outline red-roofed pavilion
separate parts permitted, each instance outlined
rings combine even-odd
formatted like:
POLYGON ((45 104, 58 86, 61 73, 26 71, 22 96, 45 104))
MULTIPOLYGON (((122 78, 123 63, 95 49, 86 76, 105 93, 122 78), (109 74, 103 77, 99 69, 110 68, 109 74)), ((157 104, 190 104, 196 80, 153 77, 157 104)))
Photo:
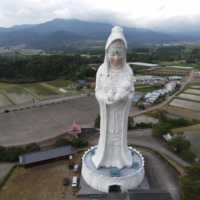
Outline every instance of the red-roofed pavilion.
POLYGON ((76 136, 81 133, 81 125, 77 123, 74 121, 73 123, 68 126, 68 133, 72 136, 76 136))

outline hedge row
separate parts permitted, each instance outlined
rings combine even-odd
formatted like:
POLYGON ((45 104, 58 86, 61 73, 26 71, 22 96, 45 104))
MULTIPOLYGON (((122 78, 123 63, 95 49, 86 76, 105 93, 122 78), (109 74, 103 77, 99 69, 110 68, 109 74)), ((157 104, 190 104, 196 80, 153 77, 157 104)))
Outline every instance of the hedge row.
POLYGON ((170 162, 167 158, 157 151, 151 148, 143 146, 138 145, 134 145, 130 144, 130 146, 137 148, 139 148, 147 150, 152 152, 161 158, 174 169, 179 176, 181 175, 181 172, 170 162))

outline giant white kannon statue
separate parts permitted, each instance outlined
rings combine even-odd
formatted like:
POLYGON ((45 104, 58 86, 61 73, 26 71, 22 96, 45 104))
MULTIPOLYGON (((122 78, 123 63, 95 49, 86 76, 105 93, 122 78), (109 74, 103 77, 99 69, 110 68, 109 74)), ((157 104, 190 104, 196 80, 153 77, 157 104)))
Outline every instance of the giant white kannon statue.
POLYGON ((134 85, 133 72, 131 68, 127 65, 126 61, 127 47, 127 43, 124 36, 122 27, 116 26, 112 30, 111 34, 108 39, 106 44, 105 51, 105 57, 104 62, 99 68, 96 77, 96 83, 95 94, 100 106, 100 114, 101 118, 100 131, 100 137, 98 145, 95 154, 92 158, 93 163, 97 169, 101 167, 115 167, 121 169, 124 167, 132 167, 132 160, 131 153, 128 149, 127 144, 127 129, 128 117, 131 104, 133 99, 134 93, 134 85))

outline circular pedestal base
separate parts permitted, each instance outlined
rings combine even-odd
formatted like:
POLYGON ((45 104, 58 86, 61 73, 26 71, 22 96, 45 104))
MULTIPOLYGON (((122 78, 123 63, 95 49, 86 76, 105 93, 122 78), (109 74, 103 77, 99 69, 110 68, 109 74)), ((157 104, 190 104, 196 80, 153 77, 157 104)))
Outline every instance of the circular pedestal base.
POLYGON ((124 169, 119 170, 116 168, 105 168, 105 167, 97 169, 94 165, 92 161, 92 156, 94 155, 95 149, 98 147, 92 147, 92 148, 85 152, 85 153, 82 158, 82 175, 86 183, 90 186, 97 190, 108 193, 112 188, 117 188, 122 192, 127 192, 128 189, 133 189, 139 186, 140 184, 143 180, 145 171, 144 170, 144 160, 141 154, 137 151, 131 147, 127 148, 135 153, 132 154, 133 167, 130 168, 126 167, 122 168, 124 169))

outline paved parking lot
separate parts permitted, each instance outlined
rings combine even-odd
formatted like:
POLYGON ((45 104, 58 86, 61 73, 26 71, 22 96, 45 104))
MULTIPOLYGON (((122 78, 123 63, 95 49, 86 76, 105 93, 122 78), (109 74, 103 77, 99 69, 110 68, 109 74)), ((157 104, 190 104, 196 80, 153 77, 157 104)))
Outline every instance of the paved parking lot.
MULTIPOLYGON (((68 125, 74 121, 81 124, 93 124, 96 117, 99 112, 99 106, 97 100, 92 96, 88 97, 70 100, 66 102, 50 105, 44 106, 23 110, 0 114, 0 145, 6 146, 21 145, 44 140, 61 135, 67 132, 68 125)), ((139 109, 132 105, 131 112, 132 114, 139 109)))

